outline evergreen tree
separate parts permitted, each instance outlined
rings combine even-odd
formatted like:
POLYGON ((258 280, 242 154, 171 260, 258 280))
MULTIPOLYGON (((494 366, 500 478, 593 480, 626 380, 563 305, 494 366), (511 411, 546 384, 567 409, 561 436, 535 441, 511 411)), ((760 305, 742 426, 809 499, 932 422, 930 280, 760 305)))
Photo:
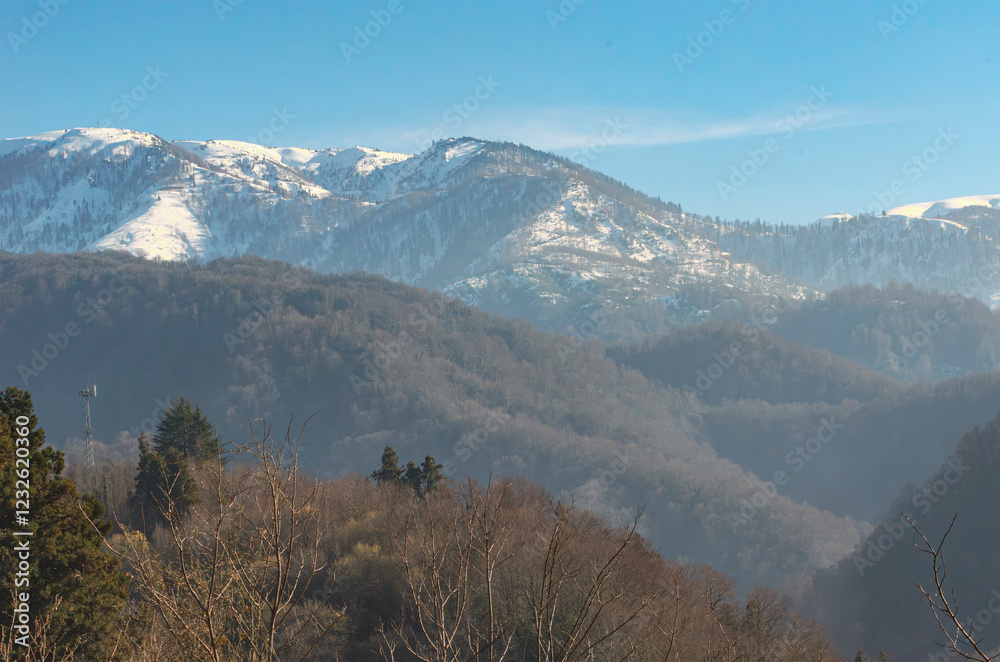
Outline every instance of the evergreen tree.
POLYGON ((436 463, 432 456, 427 455, 424 460, 419 466, 413 461, 408 461, 405 468, 399 467, 399 458, 395 450, 390 446, 386 446, 383 452, 381 468, 372 472, 371 476, 377 484, 389 483, 409 486, 421 497, 435 489, 445 477, 442 471, 443 465, 436 463))
POLYGON ((372 472, 371 477, 375 480, 376 484, 391 483, 398 483, 402 481, 403 471, 399 466, 399 460, 398 455, 394 449, 390 446, 386 446, 383 452, 381 460, 381 468, 372 472))
MULTIPOLYGON (((13 386, 0 393, 0 522, 0 583, 6 591, 15 587, 15 579, 29 581, 16 589, 30 594, 31 623, 38 624, 51 614, 52 622, 46 637, 48 643, 55 646, 55 659, 67 657, 67 652, 76 648, 78 659, 103 659, 129 592, 129 581, 120 572, 118 559, 102 552, 103 538, 110 534, 113 525, 102 518, 105 508, 93 495, 79 495, 73 482, 60 474, 66 466, 63 453, 45 445, 45 435, 34 413, 30 394, 13 386), (15 547, 26 543, 29 569, 26 576, 15 576, 22 560, 15 547), (17 492, 24 489, 24 480, 29 483, 27 505, 17 492), (24 522, 15 521, 15 509, 28 511, 24 522), (17 536, 14 532, 31 532, 31 536, 17 536)), ((0 638, 17 637, 19 633, 10 631, 14 607, 13 600, 0 599, 0 638)))
POLYGON ((427 455, 420 468, 421 477, 424 491, 429 492, 433 491, 444 478, 444 474, 442 473, 443 465, 436 464, 432 456, 427 455))
POLYGON ((412 460, 407 463, 407 466, 403 475, 403 481, 419 495, 423 495, 422 476, 421 469, 412 460))
POLYGON ((129 505, 132 525, 136 528, 145 531, 149 535, 157 525, 167 523, 166 515, 171 509, 182 514, 199 501, 197 487, 184 455, 176 447, 169 447, 162 453, 150 448, 144 433, 139 438, 140 454, 139 468, 136 477, 136 489, 129 499, 129 505))
POLYGON ((184 456, 200 462, 217 458, 219 453, 219 442, 214 424, 209 421, 199 406, 192 406, 192 403, 182 396, 175 401, 158 422, 156 434, 152 437, 155 450, 162 455, 167 448, 175 448, 184 456))

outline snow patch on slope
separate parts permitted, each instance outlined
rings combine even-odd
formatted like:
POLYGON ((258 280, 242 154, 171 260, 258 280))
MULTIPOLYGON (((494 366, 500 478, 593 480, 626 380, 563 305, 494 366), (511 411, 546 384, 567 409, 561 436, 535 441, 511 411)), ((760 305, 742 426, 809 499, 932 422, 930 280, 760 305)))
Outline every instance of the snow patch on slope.
POLYGON ((827 215, 816 220, 814 224, 826 227, 832 226, 836 222, 843 222, 854 217, 850 214, 845 212, 835 212, 835 213, 827 215))
POLYGON ((181 197, 179 191, 160 191, 158 200, 147 210, 119 227, 106 236, 88 246, 88 250, 102 250, 117 249, 142 254, 149 258, 159 258, 163 260, 211 259, 217 253, 212 246, 212 233, 194 214, 181 197))
POLYGON ((165 260, 210 259, 218 255, 212 244, 212 234, 206 225, 199 220, 183 200, 179 191, 161 190, 158 194, 159 199, 147 210, 89 246, 88 250, 118 249, 141 254, 151 259, 158 258, 165 260))
POLYGON ((979 195, 959 197, 936 201, 906 204, 887 211, 887 215, 898 215, 910 217, 935 218, 942 216, 959 209, 970 206, 982 206, 1000 208, 1000 193, 990 195, 979 195))
POLYGON ((0 140, 0 157, 25 148, 32 148, 51 143, 57 140, 67 132, 66 130, 57 130, 38 134, 34 136, 23 137, 0 140))

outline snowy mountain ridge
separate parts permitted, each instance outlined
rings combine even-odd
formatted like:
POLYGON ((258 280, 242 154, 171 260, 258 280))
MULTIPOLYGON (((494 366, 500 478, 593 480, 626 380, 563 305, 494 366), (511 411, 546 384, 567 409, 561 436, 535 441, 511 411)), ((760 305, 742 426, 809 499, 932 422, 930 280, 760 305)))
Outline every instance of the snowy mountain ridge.
POLYGON ((989 195, 967 196, 929 202, 909 204, 897 207, 887 211, 887 215, 897 215, 918 218, 935 219, 939 216, 943 216, 967 207, 980 206, 996 209, 1000 209, 1000 194, 989 195))
POLYGON ((16 252, 120 249, 162 260, 210 259, 250 253, 337 273, 358 269, 445 292, 492 311, 527 318, 546 328, 564 330, 599 310, 629 317, 632 331, 600 333, 636 336, 670 325, 735 314, 738 319, 779 298, 803 298, 850 281, 878 283, 886 278, 950 288, 1000 304, 1000 277, 974 288, 964 287, 968 271, 996 254, 997 222, 976 215, 1000 213, 991 201, 999 196, 979 196, 901 207, 881 220, 836 213, 808 227, 730 224, 688 213, 571 161, 521 145, 463 138, 438 141, 420 154, 407 155, 363 147, 320 149, 266 147, 246 142, 222 140, 168 142, 151 134, 122 129, 80 128, 0 141, 0 248, 16 252))

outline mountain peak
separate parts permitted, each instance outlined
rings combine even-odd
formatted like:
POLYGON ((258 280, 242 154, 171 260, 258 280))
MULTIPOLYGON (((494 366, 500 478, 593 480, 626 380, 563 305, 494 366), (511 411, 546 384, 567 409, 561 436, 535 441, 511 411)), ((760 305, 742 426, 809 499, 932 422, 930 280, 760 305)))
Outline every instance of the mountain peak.
POLYGON ((568 317, 603 306, 640 308, 656 318, 653 326, 695 322, 767 300, 803 298, 854 280, 885 284, 889 279, 976 296, 1000 305, 1000 287, 966 273, 979 268, 967 255, 992 255, 994 223, 955 216, 970 203, 990 204, 986 216, 999 215, 998 196, 975 196, 915 205, 917 216, 896 215, 870 224, 861 240, 852 216, 842 211, 791 231, 756 223, 753 229, 705 221, 577 163, 521 145, 462 137, 439 140, 418 154, 396 153, 359 145, 341 148, 270 147, 237 140, 179 140, 169 144, 153 134, 110 128, 75 128, 0 142, 5 167, 0 172, 0 248, 16 252, 120 249, 166 260, 206 259, 250 253, 333 272, 360 270, 448 293, 493 311, 534 320, 544 327, 564 329, 568 317), (972 224, 987 228, 988 241, 973 244, 972 224), (952 221, 925 217, 937 208, 952 209, 952 221))
POLYGON ((45 132, 31 136, 0 140, 0 156, 24 150, 30 150, 51 146, 52 154, 59 153, 66 155, 76 152, 91 155, 104 151, 116 152, 128 151, 137 147, 163 145, 164 141, 156 135, 127 129, 88 127, 76 127, 74 128, 45 132))

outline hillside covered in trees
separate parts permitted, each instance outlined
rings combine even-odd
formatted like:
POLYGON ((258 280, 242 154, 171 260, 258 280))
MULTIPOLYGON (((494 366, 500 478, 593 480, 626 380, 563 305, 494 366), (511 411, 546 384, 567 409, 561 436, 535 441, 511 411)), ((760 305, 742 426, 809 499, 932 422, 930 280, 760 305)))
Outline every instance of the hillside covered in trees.
MULTIPOLYGON (((216 261, 208 265, 151 262, 123 254, 0 256, 0 321, 9 350, 0 354, 0 369, 31 392, 52 441, 80 463, 80 402, 75 393, 88 377, 100 385, 100 399, 91 399, 101 478, 69 468, 77 486, 132 519, 173 492, 156 487, 155 476, 173 476, 183 508, 210 516, 203 486, 212 468, 211 431, 225 444, 242 444, 269 424, 305 423, 297 454, 303 473, 327 484, 358 489, 391 445, 400 460, 400 498, 432 496, 422 472, 441 471, 457 504, 467 476, 483 487, 516 475, 521 484, 605 522, 633 521, 637 507, 645 507, 633 533, 680 570, 691 561, 710 564, 748 588, 760 584, 807 599, 815 572, 847 558, 886 510, 904 483, 919 484, 946 460, 964 431, 996 417, 1000 378, 996 372, 911 386, 850 360, 741 327, 708 325, 630 350, 608 349, 592 338, 545 334, 526 323, 492 316, 450 299, 368 275, 326 276, 255 258, 216 261), (158 436, 158 424, 175 405, 183 408, 186 428, 202 429, 199 439, 173 449, 158 436), (748 347, 720 372, 710 367, 721 349, 738 339, 748 347), (701 393, 683 389, 701 370, 715 382, 701 393)), ((167 521, 129 519, 128 526, 161 544, 167 521)), ((888 632, 863 639, 871 649, 897 635, 888 632)), ((858 640, 838 625, 838 642, 858 640)), ((837 610, 840 597, 814 601, 837 610)), ((385 539, 365 539, 365 544, 385 550, 385 539)), ((733 614, 747 610, 735 592, 733 614)), ((370 652, 379 640, 363 636, 370 652)))
POLYGON ((303 438, 302 461, 320 477, 332 478, 376 465, 386 444, 406 457, 434 456, 449 476, 522 475, 614 519, 643 504, 648 505, 641 530, 666 556, 704 559, 748 585, 760 582, 776 587, 830 563, 855 544, 863 530, 856 522, 777 496, 760 509, 769 515, 736 526, 741 501, 759 492, 763 483, 697 440, 686 395, 650 384, 639 372, 619 368, 596 343, 545 334, 526 323, 495 317, 437 295, 368 275, 324 276, 255 258, 217 261, 205 266, 150 262, 129 256, 104 253, 92 255, 3 256, 0 260, 0 308, 10 346, 24 349, 0 355, 2 374, 17 376, 49 342, 71 322, 80 328, 52 360, 20 378, 49 424, 51 439, 80 437, 80 409, 75 386, 88 376, 102 389, 91 405, 99 440, 113 450, 122 431, 137 438, 174 397, 182 394, 203 407, 224 440, 244 437, 253 419, 309 421, 303 438))
POLYGON ((858 363, 810 346, 784 340, 765 331, 768 327, 711 322, 698 326, 679 329, 659 338, 625 348, 614 348, 608 353, 621 363, 639 370, 647 377, 697 396, 705 402, 717 404, 723 400, 754 399, 774 404, 819 402, 836 405, 846 399, 865 402, 891 394, 898 395, 907 389, 908 385, 858 363))
MULTIPOLYGON (((921 481, 952 451, 955 441, 973 425, 989 422, 1000 409, 1000 373, 996 371, 916 384, 895 379, 853 360, 777 337, 767 331, 770 325, 707 324, 679 329, 653 341, 608 349, 608 355, 659 383, 683 391, 689 398, 688 417, 702 439, 721 455, 767 479, 780 470, 791 475, 781 493, 832 512, 870 521, 878 520, 902 484, 921 481)), ((793 309, 782 315, 802 315, 793 309)))
POLYGON ((910 285, 889 284, 883 287, 848 285, 828 293, 820 299, 796 303, 776 317, 768 330, 778 336, 833 352, 899 378, 937 380, 1000 368, 1000 312, 973 298, 917 289, 910 285))
POLYGON ((0 262, 2 319, 11 351, 0 355, 2 374, 17 375, 50 420, 49 432, 64 443, 81 436, 75 385, 88 378, 101 384, 101 399, 91 403, 99 440, 113 450, 121 433, 137 438, 173 398, 183 393, 204 407, 225 440, 245 435, 253 418, 309 420, 302 454, 316 474, 330 478, 374 465, 387 444, 409 457, 413 448, 435 456, 451 476, 524 475, 612 517, 647 502, 647 534, 666 555, 703 558, 746 583, 765 581, 776 588, 834 560, 854 545, 862 530, 853 521, 878 518, 903 483, 920 481, 950 453, 955 440, 972 425, 991 420, 1000 401, 1000 380, 991 375, 910 388, 838 358, 761 335, 756 344, 742 331, 727 326, 699 341, 701 331, 669 341, 659 349, 675 359, 641 361, 648 374, 675 387, 664 388, 609 359, 595 339, 546 335, 526 323, 494 317, 441 296, 369 276, 324 276, 251 257, 205 265, 149 262, 125 255, 104 254, 60 256, 4 256, 0 262), (705 393, 693 397, 675 386, 695 383, 699 370, 686 356, 703 357, 707 375, 715 349, 736 336, 753 350, 737 358, 705 393), (779 470, 792 477, 773 498, 749 509, 779 470), (838 426, 836 442, 804 451, 826 420, 838 426), (770 368, 784 359, 801 381, 793 393, 770 368), (674 361, 677 371, 653 375, 649 368, 674 361), (74 323, 77 335, 61 338, 74 323), (685 535, 663 535, 667 526, 685 535), (787 402, 797 392, 805 402, 787 402))
MULTIPOLYGON (((883 647, 899 660, 919 659, 929 651, 945 655, 933 642, 947 643, 946 635, 939 630, 934 615, 921 594, 921 586, 933 594, 936 590, 931 558, 917 549, 940 549, 942 556, 940 581, 945 597, 982 650, 1000 652, 1000 567, 997 556, 1000 543, 1000 417, 962 436, 953 454, 924 482, 905 485, 869 536, 833 568, 818 571, 808 601, 812 612, 827 624, 838 643, 855 642, 865 648, 883 647)), ((962 651, 975 657, 975 652, 950 623, 948 633, 963 642, 962 651)))
MULTIPOLYGON (((33 603, 32 661, 217 662, 243 660, 522 660, 533 661, 766 658, 783 662, 840 662, 819 624, 794 612, 789 599, 761 586, 742 594, 734 580, 706 565, 664 561, 636 531, 643 510, 614 524, 551 495, 525 479, 423 482, 419 491, 404 483, 394 451, 387 447, 374 482, 356 475, 320 482, 301 471, 295 434, 252 434, 247 442, 218 447, 215 460, 200 453, 197 427, 178 431, 173 422, 208 422, 179 400, 158 422, 156 455, 191 451, 182 471, 187 488, 171 491, 179 482, 162 471, 158 480, 169 489, 122 519, 113 507, 108 515, 94 496, 85 496, 79 510, 75 485, 62 475, 63 454, 46 445, 29 394, 10 387, 0 397, 0 448, 12 452, 17 437, 31 442, 26 456, 35 468, 32 496, 36 542, 31 590, 46 597, 33 603), (52 542, 71 540, 48 523, 56 520, 86 541, 73 557, 52 542), (144 531, 132 526, 157 521, 144 531)), ((5 602, 0 615, 0 649, 6 660, 18 655, 17 629, 10 627, 13 606, 5 602)), ((12 581, 11 545, 0 551, 3 581, 12 581)), ((137 488, 149 477, 140 463, 137 488)), ((0 509, 9 518, 12 500, 5 499, 0 509)), ((4 477, 13 473, 13 463, 3 462, 4 477)))

